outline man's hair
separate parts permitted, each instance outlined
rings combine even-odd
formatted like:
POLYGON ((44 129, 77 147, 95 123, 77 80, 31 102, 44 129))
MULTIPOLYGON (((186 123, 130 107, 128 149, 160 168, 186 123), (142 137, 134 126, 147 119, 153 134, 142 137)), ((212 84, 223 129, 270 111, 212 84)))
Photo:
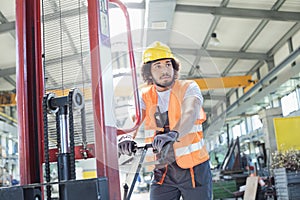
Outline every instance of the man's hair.
MULTIPOLYGON (((151 71, 151 64, 154 62, 160 61, 158 60, 154 60, 156 61, 147 62, 149 63, 142 64, 141 70, 141 74, 143 78, 144 82, 148 83, 146 84, 148 85, 152 85, 153 83, 153 81, 151 71)), ((171 59, 172 64, 174 71, 174 79, 178 79, 180 63, 176 60, 175 59, 171 59)), ((162 59, 161 59, 159 60, 164 60, 162 59)))

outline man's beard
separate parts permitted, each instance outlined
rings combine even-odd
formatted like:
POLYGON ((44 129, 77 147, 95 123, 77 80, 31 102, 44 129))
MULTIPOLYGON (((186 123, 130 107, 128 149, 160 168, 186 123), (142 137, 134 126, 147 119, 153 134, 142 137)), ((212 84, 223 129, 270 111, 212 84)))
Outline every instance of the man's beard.
POLYGON ((170 86, 174 83, 175 79, 174 75, 172 79, 172 80, 168 82, 162 84, 158 83, 154 78, 153 80, 154 84, 160 87, 165 88, 169 87, 170 86))

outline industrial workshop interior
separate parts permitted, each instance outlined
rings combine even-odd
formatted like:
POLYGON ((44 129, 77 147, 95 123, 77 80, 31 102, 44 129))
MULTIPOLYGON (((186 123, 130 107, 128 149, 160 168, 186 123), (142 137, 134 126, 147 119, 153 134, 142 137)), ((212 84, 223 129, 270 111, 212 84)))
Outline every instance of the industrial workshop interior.
POLYGON ((149 45, 159 42, 168 46, 180 63, 178 80, 194 80, 200 88, 204 100, 202 106, 207 118, 202 124, 205 145, 210 157, 209 163, 212 174, 212 199, 279 200, 300 200, 300 0, 84 0, 0 0, 0 200, 129 200, 150 199, 149 190, 153 177, 154 164, 146 158, 155 156, 155 152, 146 139, 140 99, 142 90, 148 87, 141 73, 143 53, 149 45), (118 151, 118 138, 136 133, 137 147, 132 155, 121 155, 118 151))

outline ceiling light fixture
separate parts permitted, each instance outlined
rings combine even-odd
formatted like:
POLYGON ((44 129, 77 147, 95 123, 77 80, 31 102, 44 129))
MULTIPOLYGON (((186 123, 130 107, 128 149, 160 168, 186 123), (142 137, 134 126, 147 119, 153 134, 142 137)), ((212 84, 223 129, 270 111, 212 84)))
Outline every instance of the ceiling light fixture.
POLYGON ((166 29, 167 27, 167 21, 155 21, 151 23, 151 28, 154 29, 166 29))
POLYGON ((210 44, 214 46, 218 46, 220 43, 219 38, 218 40, 217 35, 214 31, 211 35, 211 37, 210 44))

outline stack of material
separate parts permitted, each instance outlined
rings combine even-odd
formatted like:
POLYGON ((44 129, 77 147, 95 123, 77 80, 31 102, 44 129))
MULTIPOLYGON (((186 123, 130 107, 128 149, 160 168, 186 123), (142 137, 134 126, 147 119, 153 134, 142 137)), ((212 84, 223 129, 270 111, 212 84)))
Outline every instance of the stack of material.
POLYGON ((274 174, 276 191, 278 199, 279 200, 299 200, 300 198, 300 172, 298 171, 288 171, 284 168, 277 168, 279 169, 274 169, 274 174))

